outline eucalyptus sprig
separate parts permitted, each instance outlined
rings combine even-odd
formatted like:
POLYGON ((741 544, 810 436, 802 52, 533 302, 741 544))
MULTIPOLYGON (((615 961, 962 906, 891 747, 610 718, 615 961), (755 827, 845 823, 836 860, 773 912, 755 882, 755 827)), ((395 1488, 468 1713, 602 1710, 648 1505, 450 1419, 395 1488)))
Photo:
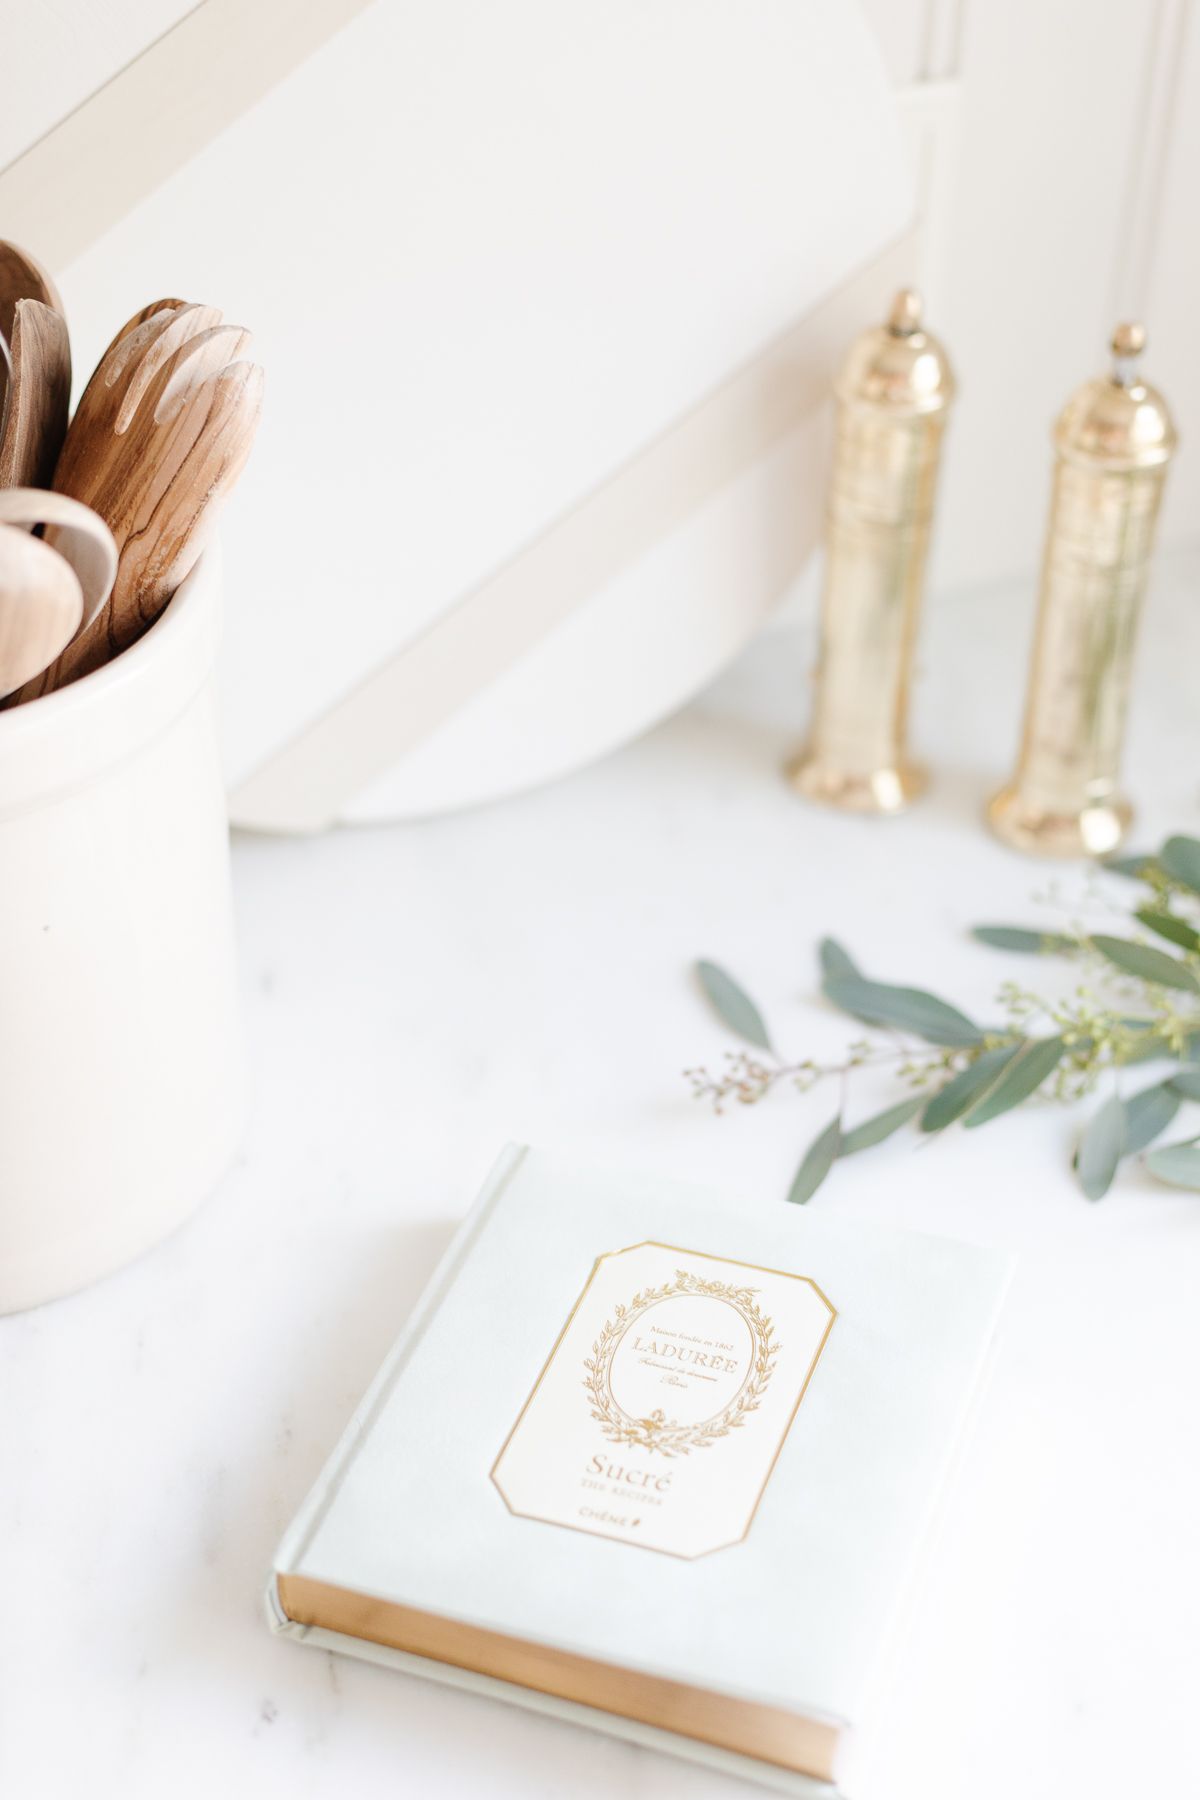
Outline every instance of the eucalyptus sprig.
POLYGON ((806 1092, 824 1081, 837 1082, 839 1104, 804 1154, 787 1197, 794 1204, 810 1200, 838 1160, 881 1143, 910 1123, 928 1137, 955 1125, 976 1130, 1036 1096, 1071 1104, 1108 1085, 1110 1091, 1082 1129, 1073 1165, 1083 1193, 1095 1201, 1108 1192, 1123 1159, 1144 1152, 1147 1169, 1165 1184, 1200 1191, 1200 1135, 1151 1149, 1186 1104, 1200 1103, 1200 839, 1173 835, 1155 855, 1112 860, 1102 867, 1146 890, 1129 913, 1134 936, 992 924, 975 927, 972 936, 992 948, 1014 954, 1071 957, 1081 977, 1066 998, 1048 999, 1012 980, 1001 984, 997 998, 1001 1021, 985 1027, 928 991, 871 980, 833 938, 820 944, 821 993, 840 1010, 883 1036, 857 1038, 837 1062, 791 1061, 776 1050, 759 1009, 729 973, 710 961, 695 965, 701 988, 721 1020, 751 1048, 732 1051, 716 1075, 704 1067, 686 1070, 695 1097, 709 1101, 718 1113, 730 1102, 753 1105, 779 1086, 806 1092), (904 1092, 892 1105, 847 1129, 845 1118, 849 1089, 856 1070, 887 1067, 904 1092), (1122 1078, 1128 1068, 1157 1059, 1176 1064, 1168 1076, 1128 1091, 1122 1078))

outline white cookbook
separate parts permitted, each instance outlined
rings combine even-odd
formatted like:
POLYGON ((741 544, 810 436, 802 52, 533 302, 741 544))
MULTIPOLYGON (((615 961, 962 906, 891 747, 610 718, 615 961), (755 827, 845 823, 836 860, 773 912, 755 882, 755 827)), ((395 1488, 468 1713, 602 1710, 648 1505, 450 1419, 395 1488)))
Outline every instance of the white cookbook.
POLYGON ((269 1615, 280 1632, 536 1707, 741 1773, 793 1794, 853 1793, 856 1740, 867 1731, 898 1615, 977 1390, 1009 1275, 1008 1259, 941 1239, 836 1222, 772 1201, 577 1166, 516 1146, 503 1155, 280 1549, 269 1586, 269 1615))

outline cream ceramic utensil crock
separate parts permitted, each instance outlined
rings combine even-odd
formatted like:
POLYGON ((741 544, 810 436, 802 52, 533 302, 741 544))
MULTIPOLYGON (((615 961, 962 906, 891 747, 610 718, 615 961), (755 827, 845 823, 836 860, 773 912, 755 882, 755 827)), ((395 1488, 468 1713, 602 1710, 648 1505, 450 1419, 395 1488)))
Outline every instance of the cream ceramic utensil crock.
POLYGON ((0 1312, 26 1308, 79 1288, 147 1249, 185 1220, 229 1165, 239 1140, 246 1100, 235 981, 226 817, 212 702, 212 671, 218 635, 219 565, 210 548, 149 632, 117 660, 61 691, 0 713, 0 1098, 0 1312))

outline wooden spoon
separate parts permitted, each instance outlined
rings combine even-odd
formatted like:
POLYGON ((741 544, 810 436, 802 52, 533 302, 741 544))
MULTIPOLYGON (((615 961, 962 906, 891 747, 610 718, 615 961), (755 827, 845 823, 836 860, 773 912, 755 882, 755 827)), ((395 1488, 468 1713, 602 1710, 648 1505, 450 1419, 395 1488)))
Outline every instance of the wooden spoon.
POLYGON ((39 526, 45 530, 47 543, 61 554, 77 576, 83 593, 83 615, 78 628, 86 629, 109 599, 117 569, 117 549, 110 530, 93 510, 76 500, 50 491, 17 488, 0 490, 0 523, 30 531, 39 526))
POLYGON ((0 443, 0 488, 50 486, 66 435, 71 381, 71 361, 67 327, 62 315, 37 299, 23 298, 16 302, 11 340, 11 373, 0 443))
POLYGON ((0 524, 0 699, 14 691, 44 670, 59 654, 77 631, 83 611, 83 597, 79 579, 64 558, 47 544, 14 525, 0 524))

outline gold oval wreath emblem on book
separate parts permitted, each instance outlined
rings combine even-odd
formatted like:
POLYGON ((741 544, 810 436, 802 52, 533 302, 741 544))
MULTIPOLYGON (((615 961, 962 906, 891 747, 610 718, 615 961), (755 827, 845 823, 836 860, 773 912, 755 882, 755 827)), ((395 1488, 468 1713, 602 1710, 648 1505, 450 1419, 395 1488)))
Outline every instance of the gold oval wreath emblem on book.
POLYGON ((691 1449, 706 1447, 744 1424, 748 1415, 756 1410, 772 1376, 780 1345, 774 1340, 772 1320, 763 1314, 754 1299, 755 1289, 702 1279, 684 1270, 677 1270, 674 1281, 638 1292, 627 1305, 618 1304, 593 1344, 591 1357, 583 1359, 592 1414, 611 1441, 636 1446, 671 1457, 688 1454, 691 1449), (734 1308, 750 1331, 753 1354, 750 1372, 731 1403, 713 1416, 688 1425, 667 1417, 661 1408, 639 1419, 623 1409, 612 1394, 611 1375, 614 1357, 627 1332, 650 1308, 679 1295, 716 1299, 734 1308))

